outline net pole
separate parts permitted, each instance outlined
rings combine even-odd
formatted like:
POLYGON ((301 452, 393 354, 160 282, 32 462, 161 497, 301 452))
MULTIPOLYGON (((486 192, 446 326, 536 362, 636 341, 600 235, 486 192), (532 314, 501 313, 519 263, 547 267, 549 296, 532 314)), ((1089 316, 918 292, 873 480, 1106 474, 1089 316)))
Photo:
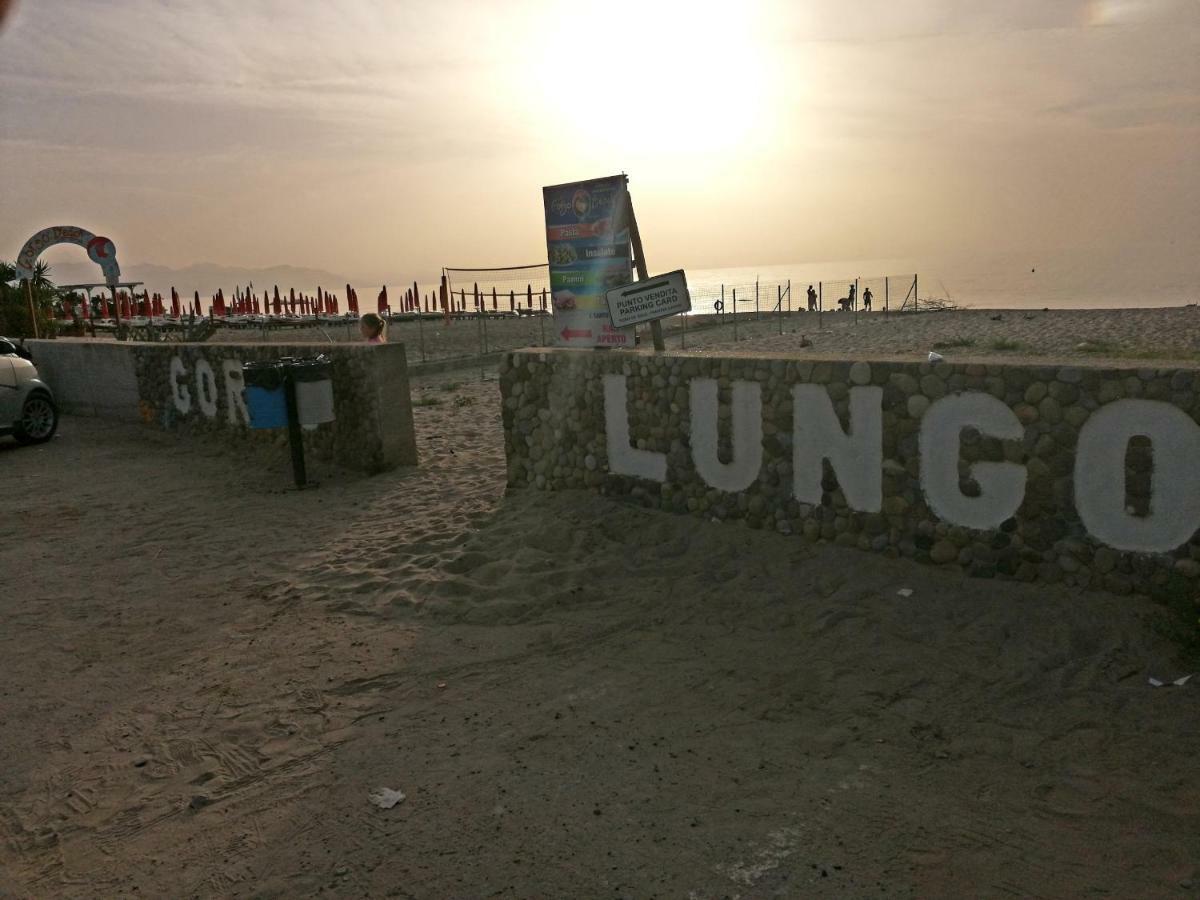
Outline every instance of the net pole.
POLYGON ((823 311, 823 282, 819 281, 818 284, 818 331, 820 331, 822 327, 823 311))
POLYGON ((418 299, 417 306, 417 315, 419 339, 419 343, 422 362, 426 362, 426 354, 423 336, 423 320, 424 316, 421 307, 420 299, 418 299))

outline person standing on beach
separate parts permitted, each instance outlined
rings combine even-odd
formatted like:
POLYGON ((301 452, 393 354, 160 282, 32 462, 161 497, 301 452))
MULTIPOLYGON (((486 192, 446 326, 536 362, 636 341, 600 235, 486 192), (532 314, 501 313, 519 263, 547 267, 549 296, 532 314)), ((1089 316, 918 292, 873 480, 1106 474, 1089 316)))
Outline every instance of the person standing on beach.
POLYGON ((849 288, 848 301, 848 308, 852 309, 856 308, 857 302, 857 285, 851 284, 849 288))
POLYGON ((363 338, 368 343, 377 344, 386 343, 385 331, 386 327, 385 319, 375 313, 365 313, 360 320, 360 332, 363 338))
POLYGON ((862 296, 863 307, 864 311, 870 311, 871 309, 873 295, 870 287, 866 287, 862 296))
POLYGON ((818 298, 813 286, 810 284, 807 289, 808 307, 808 311, 816 311, 818 298))

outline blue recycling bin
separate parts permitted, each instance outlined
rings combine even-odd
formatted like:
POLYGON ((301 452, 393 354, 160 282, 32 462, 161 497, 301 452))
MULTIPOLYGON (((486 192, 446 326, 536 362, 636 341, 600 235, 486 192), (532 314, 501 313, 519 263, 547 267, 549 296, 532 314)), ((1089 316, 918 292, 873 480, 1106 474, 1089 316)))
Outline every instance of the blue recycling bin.
POLYGON ((244 395, 251 429, 267 429, 288 427, 287 407, 283 370, 278 362, 268 362, 256 363, 252 362, 243 364, 244 395))

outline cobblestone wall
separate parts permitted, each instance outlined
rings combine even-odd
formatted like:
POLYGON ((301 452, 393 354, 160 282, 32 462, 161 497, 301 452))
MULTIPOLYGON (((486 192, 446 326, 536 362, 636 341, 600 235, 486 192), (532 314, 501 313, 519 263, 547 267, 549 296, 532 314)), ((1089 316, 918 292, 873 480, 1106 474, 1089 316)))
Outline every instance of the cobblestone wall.
POLYGON ((743 522, 748 526, 961 568, 975 576, 1063 582, 1124 593, 1179 579, 1200 580, 1200 370, 866 362, 688 354, 600 353, 562 350, 510 352, 500 364, 509 486, 542 489, 586 488, 634 498, 665 511, 743 522))
POLYGON ((310 357, 322 352, 331 357, 335 420, 303 433, 306 453, 361 471, 375 472, 418 463, 405 352, 403 344, 366 345, 190 344, 49 340, 32 342, 35 359, 64 412, 141 421, 172 431, 219 440, 235 448, 268 443, 287 445, 286 429, 250 430, 242 393, 241 364, 277 359, 283 356, 310 357))
POLYGON ((319 459, 333 460, 350 468, 375 472, 417 462, 403 345, 343 346, 313 345, 224 345, 207 343, 174 345, 144 344, 134 346, 142 418, 170 430, 207 434, 239 441, 287 443, 286 429, 249 430, 242 395, 241 367, 243 363, 326 353, 331 359, 335 420, 304 432, 305 449, 319 459))

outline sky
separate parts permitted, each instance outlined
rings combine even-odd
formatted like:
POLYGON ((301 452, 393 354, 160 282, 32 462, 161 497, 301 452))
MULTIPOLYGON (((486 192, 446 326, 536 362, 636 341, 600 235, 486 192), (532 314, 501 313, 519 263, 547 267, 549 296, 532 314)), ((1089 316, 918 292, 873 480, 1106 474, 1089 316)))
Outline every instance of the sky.
MULTIPOLYGON (((607 1, 603 3, 374 0, 16 0, 0 28, 0 258, 13 259, 27 236, 49 224, 76 224, 113 238, 127 273, 138 263, 315 266, 374 282, 404 283, 450 266, 500 266, 545 261, 541 186, 626 172, 652 268, 742 266, 814 260, 1066 254, 1196 268, 1200 215, 1200 3, 1195 0, 854 0, 607 1)), ((82 251, 59 248, 48 259, 72 259, 82 251)))

